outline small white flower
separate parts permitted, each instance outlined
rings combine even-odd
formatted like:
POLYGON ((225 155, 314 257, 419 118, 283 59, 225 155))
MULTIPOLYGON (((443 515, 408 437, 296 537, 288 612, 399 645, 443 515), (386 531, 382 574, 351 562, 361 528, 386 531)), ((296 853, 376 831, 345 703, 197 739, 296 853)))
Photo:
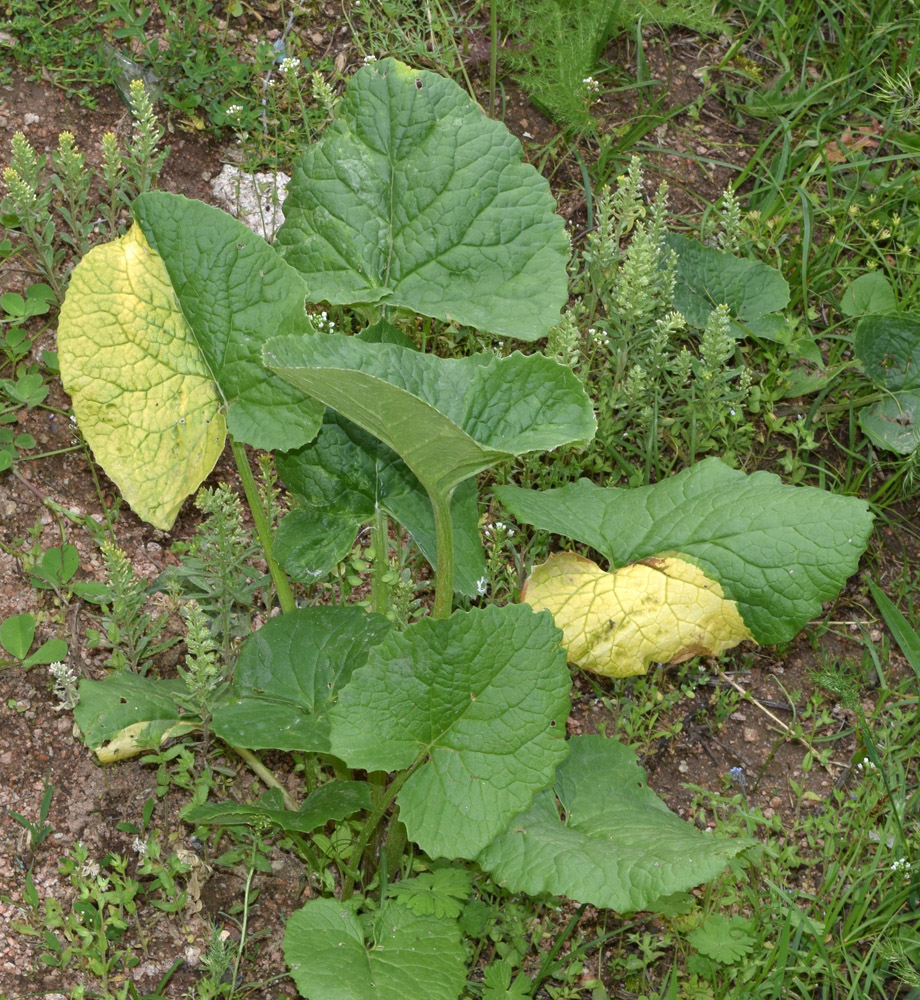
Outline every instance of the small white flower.
POLYGON ((239 119, 244 109, 241 105, 233 104, 227 107, 226 112, 228 117, 239 119))
POLYGON ((296 74, 297 69, 301 66, 301 61, 298 57, 290 56, 286 56, 281 61, 279 65, 279 71, 286 76, 292 73, 296 74))
POLYGON ((136 836, 132 844, 132 850, 141 857, 144 857, 148 852, 148 847, 145 841, 138 836, 136 836))
POLYGON ((371 65, 377 61, 377 57, 372 54, 363 56, 363 61, 364 65, 371 65))
POLYGON ((80 875, 85 878, 94 878, 98 876, 100 871, 100 866, 96 861, 89 859, 80 867, 80 875))
POLYGON ((484 576, 478 579, 476 585, 478 595, 483 596, 487 593, 488 587, 488 580, 486 576, 484 576))

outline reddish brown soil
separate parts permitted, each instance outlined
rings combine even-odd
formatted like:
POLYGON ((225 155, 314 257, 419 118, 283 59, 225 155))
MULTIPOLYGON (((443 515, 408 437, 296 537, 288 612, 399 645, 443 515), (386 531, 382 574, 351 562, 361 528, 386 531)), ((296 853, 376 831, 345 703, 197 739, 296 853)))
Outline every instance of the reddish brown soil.
MULTIPOLYGON (((156 793, 154 770, 136 760, 101 769, 73 731, 71 715, 58 710, 46 669, 0 668, 0 917, 0 998, 52 991, 69 994, 81 977, 48 969, 40 964, 41 940, 13 932, 10 922, 28 919, 21 902, 28 847, 9 809, 35 819, 46 782, 55 787, 48 821, 55 831, 35 854, 33 875, 39 895, 67 899, 70 891, 57 866, 75 840, 86 842, 94 858, 111 851, 130 856, 132 836, 118 831, 118 823, 139 823, 144 803, 156 793)), ((743 704, 718 729, 712 725, 712 687, 702 686, 661 723, 671 734, 642 748, 651 783, 673 808, 690 818, 691 786, 724 791, 729 768, 744 767, 750 805, 771 814, 793 814, 800 805, 790 799, 790 777, 814 793, 819 803, 844 773, 855 747, 849 713, 832 706, 832 721, 814 736, 841 735, 832 756, 844 766, 801 770, 806 748, 790 740, 775 721, 753 704, 743 704)), ((64 604, 50 592, 37 593, 29 584, 17 552, 30 530, 44 549, 61 542, 61 529, 80 552, 80 578, 100 577, 101 558, 86 530, 54 517, 41 498, 48 498, 79 515, 96 515, 116 502, 117 491, 97 469, 99 492, 86 452, 78 450, 18 466, 19 477, 0 474, 0 619, 29 610, 39 617, 41 638, 59 636, 70 642, 72 664, 83 676, 102 677, 101 656, 85 649, 86 628, 94 626, 93 610, 76 599, 64 604)), ((150 991, 179 958, 183 961, 164 994, 177 999, 194 985, 213 924, 238 932, 228 913, 243 902, 244 877, 239 867, 217 868, 203 884, 200 910, 156 918, 146 906, 143 924, 128 935, 143 961, 129 973, 139 992, 150 991)), ((648 163, 672 184, 672 205, 690 215, 718 196, 731 175, 727 166, 706 166, 705 159, 742 164, 757 136, 741 135, 718 102, 707 100, 696 119, 681 114, 655 131, 648 163)), ((41 153, 51 149, 60 130, 69 128, 91 160, 97 156, 103 131, 127 129, 126 110, 114 91, 103 92, 92 112, 65 98, 61 91, 16 72, 12 87, 0 89, 0 163, 6 163, 12 133, 21 129, 41 153)), ((280 945, 285 917, 307 897, 301 864, 276 847, 271 853, 272 873, 256 875, 257 898, 249 915, 250 944, 242 971, 245 981, 264 984, 246 995, 263 1000, 297 995, 293 983, 285 977, 280 945)), ((739 666, 731 676, 788 725, 814 688, 808 674, 817 653, 804 638, 783 651, 755 651, 748 670, 739 666)), ((219 171, 225 156, 220 145, 202 134, 174 131, 168 136, 171 152, 160 187, 208 200, 208 181, 219 171)), ((671 105, 685 105, 701 93, 694 69, 713 61, 715 43, 702 50, 697 38, 674 36, 667 42, 651 37, 646 54, 653 72, 668 88, 671 105)), ((172 532, 163 534, 123 508, 117 517, 117 538, 140 574, 151 580, 171 561, 170 544, 189 537, 197 516, 189 501, 172 532)), ((554 135, 552 124, 511 87, 506 122, 534 158, 554 135)), ((862 642, 846 621, 869 620, 855 588, 834 616, 845 621, 818 641, 818 653, 860 659, 862 642)), ((547 164, 563 213, 577 234, 584 229, 585 203, 580 176, 570 160, 547 164)), ((22 414, 20 429, 34 434, 42 450, 66 449, 75 439, 67 416, 36 408, 22 414)), ((571 732, 616 731, 616 722, 587 679, 578 677, 571 732)), ((176 821, 181 800, 175 791, 158 803, 154 820, 170 850, 190 847, 190 829, 176 821)), ((634 98, 604 101, 602 117, 613 130, 642 112, 634 98)), ((346 38, 333 31, 324 43, 345 67, 354 60, 346 38)), ((251 782, 245 770, 226 788, 226 795, 244 797, 251 782)), ((237 481, 226 455, 208 482, 237 481)), ((3 291, 21 288, 26 276, 8 268, 2 275, 3 291)), ((65 412, 70 404, 58 386, 48 403, 65 412)), ((281 755, 267 761, 282 774, 291 772, 291 760, 281 755)), ((687 674, 671 670, 660 679, 665 690, 687 674)), ((597 151, 585 140, 581 150, 588 159, 597 151)), ((43 346, 53 346, 53 329, 43 346)), ((618 57, 631 57, 625 44, 618 57)))

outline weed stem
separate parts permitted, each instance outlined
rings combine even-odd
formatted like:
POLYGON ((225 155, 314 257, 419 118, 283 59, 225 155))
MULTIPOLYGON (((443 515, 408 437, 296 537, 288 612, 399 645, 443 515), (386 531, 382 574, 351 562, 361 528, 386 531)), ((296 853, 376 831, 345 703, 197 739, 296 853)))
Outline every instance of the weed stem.
POLYGON ((278 597, 282 612, 287 613, 297 609, 288 579, 274 558, 272 552, 271 529, 260 499, 255 481, 244 446, 231 438, 231 447, 247 501, 252 514, 256 529, 278 597))
POLYGON ((231 748, 267 786, 277 789, 281 794, 286 809, 296 812, 299 807, 295 800, 272 773, 251 750, 231 745, 231 748))

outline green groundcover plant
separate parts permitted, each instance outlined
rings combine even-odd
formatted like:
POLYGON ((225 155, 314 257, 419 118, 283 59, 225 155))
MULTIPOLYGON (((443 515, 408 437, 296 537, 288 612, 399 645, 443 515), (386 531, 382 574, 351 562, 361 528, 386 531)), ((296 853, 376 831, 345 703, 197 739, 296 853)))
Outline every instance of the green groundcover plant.
MULTIPOLYGON (((660 909, 669 896, 712 878, 751 843, 710 837, 676 817, 648 787, 632 751, 605 735, 566 737, 571 685, 565 637, 548 609, 487 603, 474 477, 502 460, 591 439, 596 425, 591 403, 572 370, 538 353, 442 358, 419 351, 407 335, 419 317, 532 342, 548 333, 566 300, 568 244, 546 182, 522 159, 519 143, 447 80, 388 59, 358 71, 323 139, 305 151, 296 167, 277 244, 271 246, 220 210, 177 196, 149 192, 134 202, 134 226, 124 237, 91 251, 74 271, 58 329, 61 370, 78 422, 96 457, 140 516, 165 530, 213 466, 229 435, 283 613, 244 640, 232 674, 191 692, 187 677, 160 679, 122 671, 82 684, 75 718, 100 761, 119 759, 204 727, 253 762, 257 751, 271 749, 317 755, 316 779, 299 800, 276 787, 252 805, 210 802, 188 809, 184 818, 200 826, 270 824, 297 835, 301 844, 333 822, 352 838, 324 898, 311 899, 287 921, 285 953, 293 980, 309 998, 458 998, 467 979, 463 911, 470 894, 469 864, 511 892, 556 895, 622 912, 660 909), (399 630, 387 616, 386 541, 391 517, 403 527, 435 571, 431 614, 399 630), (376 533, 371 610, 356 606, 297 607, 288 577, 310 583, 331 570, 369 519, 376 533), (275 451, 282 478, 300 502, 273 535, 242 446, 275 451), (313 330, 304 303, 346 304, 369 323, 356 337, 313 330), (406 842, 448 865, 412 878, 406 842), (458 593, 480 605, 454 611, 458 593)), ((640 564, 662 577, 658 604, 685 628, 678 653, 704 653, 747 638, 772 643, 790 639, 855 570, 872 525, 864 502, 786 485, 766 472, 748 477, 713 459, 640 491, 606 489, 584 481, 551 491, 501 490, 500 499, 520 520, 593 546, 614 568, 640 564), (700 608, 712 597, 718 613, 704 621, 700 608)), ((607 583, 580 590, 565 579, 555 597, 578 612, 576 630, 599 663, 614 632, 618 672, 644 655, 631 638, 628 612, 610 611, 607 583)), ((645 593, 632 582, 611 585, 621 606, 645 593)))

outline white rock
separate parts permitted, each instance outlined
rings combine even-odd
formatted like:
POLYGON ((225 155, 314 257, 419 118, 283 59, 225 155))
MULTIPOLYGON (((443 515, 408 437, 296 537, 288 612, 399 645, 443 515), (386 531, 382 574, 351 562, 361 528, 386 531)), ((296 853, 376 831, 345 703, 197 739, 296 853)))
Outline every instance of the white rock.
POLYGON ((226 164, 211 184, 211 189, 217 201, 230 213, 267 240, 271 241, 283 221, 281 207, 291 177, 281 172, 275 174, 261 172, 250 174, 233 165, 226 164))

